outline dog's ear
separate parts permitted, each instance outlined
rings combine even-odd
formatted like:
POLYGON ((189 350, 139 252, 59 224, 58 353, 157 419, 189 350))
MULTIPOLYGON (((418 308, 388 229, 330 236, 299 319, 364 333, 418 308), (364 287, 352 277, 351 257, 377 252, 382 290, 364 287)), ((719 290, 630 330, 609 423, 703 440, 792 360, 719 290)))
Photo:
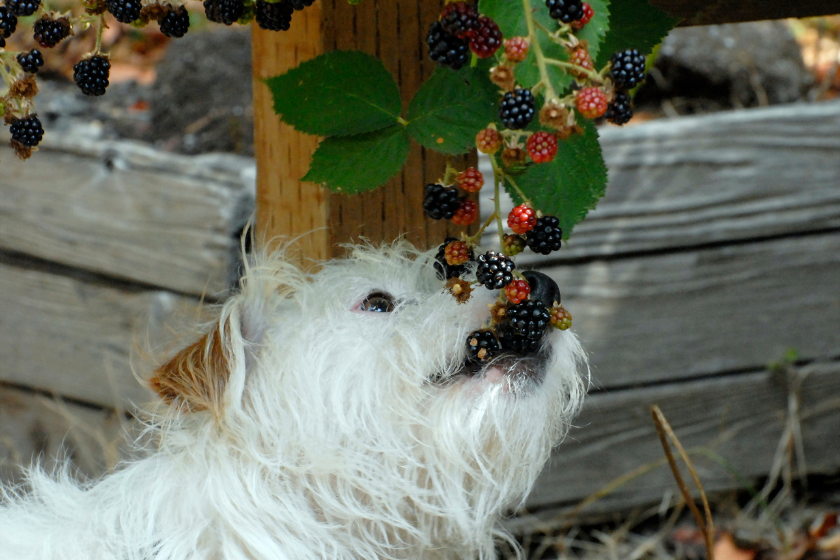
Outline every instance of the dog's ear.
POLYGON ((190 411, 209 410, 217 414, 221 413, 224 392, 230 378, 232 359, 229 348, 225 343, 225 337, 230 335, 227 322, 217 324, 206 334, 197 341, 181 351, 155 371, 155 375, 149 381, 150 387, 168 404, 184 405, 190 411))

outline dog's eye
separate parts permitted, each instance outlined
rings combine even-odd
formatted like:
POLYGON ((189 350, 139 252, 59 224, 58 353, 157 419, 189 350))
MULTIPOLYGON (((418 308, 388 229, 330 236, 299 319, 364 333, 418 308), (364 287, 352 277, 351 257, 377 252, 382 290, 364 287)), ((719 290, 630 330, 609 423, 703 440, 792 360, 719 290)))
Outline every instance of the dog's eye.
POLYGON ((395 299, 390 295, 383 292, 373 292, 366 297, 360 304, 359 309, 362 311, 378 313, 385 313, 392 312, 395 307, 395 299))

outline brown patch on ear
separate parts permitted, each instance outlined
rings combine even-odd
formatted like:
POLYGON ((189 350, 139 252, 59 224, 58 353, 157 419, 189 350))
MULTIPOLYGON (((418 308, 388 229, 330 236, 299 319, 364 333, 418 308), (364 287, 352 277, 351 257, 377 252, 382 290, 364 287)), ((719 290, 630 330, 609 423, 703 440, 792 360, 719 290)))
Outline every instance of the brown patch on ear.
POLYGON ((192 411, 209 410, 219 413, 221 409, 223 393, 230 375, 230 366, 218 325, 197 341, 177 354, 169 361, 157 369, 154 376, 149 380, 150 387, 168 404, 184 404, 192 411))

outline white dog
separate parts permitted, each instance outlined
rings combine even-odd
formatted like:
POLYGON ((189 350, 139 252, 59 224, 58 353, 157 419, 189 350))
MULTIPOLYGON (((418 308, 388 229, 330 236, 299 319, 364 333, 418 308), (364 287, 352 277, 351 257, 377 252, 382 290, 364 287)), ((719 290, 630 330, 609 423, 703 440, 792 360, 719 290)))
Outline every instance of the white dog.
POLYGON ((278 256, 254 257, 246 268, 239 293, 228 300, 208 334, 158 369, 150 384, 163 398, 152 423, 159 444, 151 455, 93 483, 79 486, 66 475, 55 476, 32 470, 26 492, 7 490, 0 511, 0 560, 266 560, 495 558, 494 539, 507 536, 497 523, 504 512, 521 504, 582 401, 584 356, 573 334, 550 329, 538 354, 531 356, 504 355, 481 367, 467 364, 465 339, 487 321, 496 293, 480 287, 466 304, 458 304, 435 274, 431 256, 399 243, 381 249, 357 248, 350 259, 331 262, 314 274, 306 274, 278 256))

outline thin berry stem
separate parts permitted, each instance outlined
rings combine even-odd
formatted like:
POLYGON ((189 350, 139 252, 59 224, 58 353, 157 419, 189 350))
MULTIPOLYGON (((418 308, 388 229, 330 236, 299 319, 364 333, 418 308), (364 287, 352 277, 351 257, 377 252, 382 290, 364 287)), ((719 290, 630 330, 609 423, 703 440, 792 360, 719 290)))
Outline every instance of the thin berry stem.
POLYGON ((517 193, 522 199, 524 204, 528 205, 529 207, 534 208, 534 206, 530 199, 526 196, 524 194, 513 179, 508 175, 503 175, 503 180, 507 180, 513 187, 517 193))
POLYGON ((528 30, 531 48, 534 53, 540 74, 540 81, 546 89, 546 99, 553 99, 558 96, 550 82, 546 67, 546 61, 538 40, 534 18, 529 0, 522 0, 523 8, 528 30))
POLYGON ((546 59, 545 62, 550 65, 556 66, 574 71, 585 75, 594 82, 603 83, 603 76, 596 72, 570 63, 553 59, 546 59))
POLYGON ((99 18, 99 23, 97 33, 96 43, 95 46, 94 55, 98 55, 100 52, 105 24, 104 18, 104 14, 100 14, 99 18))
POLYGON ((480 240, 481 236, 486 229, 492 222, 496 219, 497 213, 494 211, 480 228, 474 235, 467 238, 468 241, 476 244, 480 244, 480 240))

